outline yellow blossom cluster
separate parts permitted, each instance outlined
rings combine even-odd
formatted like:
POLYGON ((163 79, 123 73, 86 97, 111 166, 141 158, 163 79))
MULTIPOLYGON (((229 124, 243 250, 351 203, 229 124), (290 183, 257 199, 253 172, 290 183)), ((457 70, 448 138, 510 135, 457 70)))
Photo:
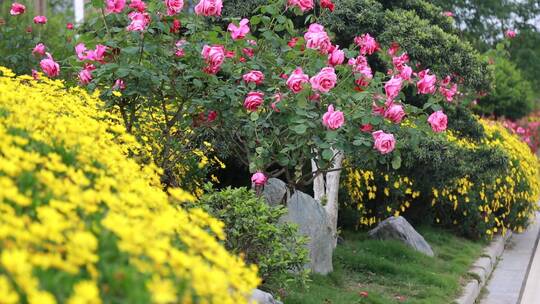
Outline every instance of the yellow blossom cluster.
POLYGON ((101 103, 97 97, 77 88, 66 89, 61 82, 43 78, 37 82, 28 76, 15 77, 11 71, 0 67, 0 304, 25 303, 35 304, 70 303, 245 303, 250 292, 260 282, 255 266, 247 267, 240 258, 229 254, 219 242, 224 238, 223 224, 199 209, 185 210, 181 203, 194 200, 193 196, 178 188, 171 188, 166 194, 159 186, 158 170, 152 165, 142 166, 126 155, 141 148, 132 136, 126 134, 117 117, 99 109, 101 103))
POLYGON ((504 168, 504 174, 488 178, 490 182, 466 175, 447 181, 443 187, 432 187, 428 185, 419 185, 412 177, 402 176, 399 172, 349 168, 344 183, 350 198, 360 212, 359 225, 371 226, 392 215, 398 216, 412 206, 425 209, 430 207, 434 222, 461 226, 464 231, 472 227, 480 236, 490 236, 498 232, 505 233, 508 229, 522 231, 538 208, 537 203, 540 197, 540 166, 538 158, 530 151, 529 147, 516 136, 507 131, 500 123, 480 119, 486 135, 478 142, 447 131, 446 136, 449 145, 456 145, 468 151, 473 151, 482 147, 500 149, 508 159, 508 163, 504 168))
POLYGON ((357 208, 360 213, 360 219, 359 224, 363 226, 371 226, 379 222, 389 216, 398 216, 406 211, 410 207, 414 200, 420 196, 421 192, 415 189, 415 184, 413 179, 396 174, 391 174, 383 172, 378 172, 377 177, 373 171, 369 170, 356 169, 348 167, 345 180, 345 184, 350 198, 355 200, 357 208), (385 208, 380 210, 378 216, 373 208, 369 207, 367 203, 376 200, 399 202, 398 204, 385 204, 385 208))

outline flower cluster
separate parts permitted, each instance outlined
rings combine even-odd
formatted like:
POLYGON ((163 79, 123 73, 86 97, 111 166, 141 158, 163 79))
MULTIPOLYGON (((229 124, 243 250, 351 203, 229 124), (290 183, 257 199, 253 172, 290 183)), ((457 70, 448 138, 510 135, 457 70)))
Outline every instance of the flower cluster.
POLYGON ((255 269, 246 267, 241 259, 230 255, 218 241, 224 238, 223 224, 199 209, 184 210, 181 203, 195 199, 179 188, 170 188, 168 194, 162 191, 156 167, 142 166, 125 155, 141 148, 134 138, 125 132, 117 117, 99 110, 102 101, 80 89, 66 89, 61 82, 41 77, 37 82, 27 75, 15 79, 9 70, 0 68, 0 89, 0 218, 0 297, 3 303, 55 303, 60 300, 69 303, 98 303, 114 301, 165 303, 199 301, 209 303, 245 303, 247 294, 259 283, 255 269))
POLYGON ((517 134, 524 142, 528 144, 531 149, 534 153, 538 153, 540 146, 540 112, 536 112, 531 114, 524 118, 517 121, 506 120, 502 122, 505 127, 515 134, 517 134))

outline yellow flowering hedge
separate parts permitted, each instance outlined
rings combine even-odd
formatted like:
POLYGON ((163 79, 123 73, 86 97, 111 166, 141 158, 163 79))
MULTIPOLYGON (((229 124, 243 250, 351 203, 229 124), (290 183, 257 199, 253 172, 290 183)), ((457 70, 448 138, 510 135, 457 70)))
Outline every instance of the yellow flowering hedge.
POLYGON ((117 118, 98 109, 100 100, 78 88, 66 89, 61 82, 44 79, 36 81, 27 76, 15 77, 11 71, 0 67, 0 303, 69 303, 243 303, 252 288, 260 283, 254 267, 247 267, 241 259, 228 253, 218 241, 224 238, 223 224, 199 209, 184 210, 181 202, 193 200, 191 195, 177 188, 170 189, 168 194, 160 189, 157 168, 150 166, 142 167, 132 159, 126 157, 127 152, 136 153, 142 149, 119 123, 117 118))
POLYGON ((397 171, 383 166, 360 168, 348 168, 344 184, 349 197, 360 213, 359 226, 371 226, 390 216, 404 215, 418 221, 429 221, 454 228, 463 234, 472 237, 488 237, 498 232, 505 233, 507 229, 522 231, 538 208, 536 203, 540 198, 540 166, 538 158, 532 153, 528 146, 499 123, 481 119, 484 134, 481 139, 476 140, 448 131, 433 140, 434 144, 425 139, 427 143, 422 149, 409 151, 410 168, 404 167, 397 171))

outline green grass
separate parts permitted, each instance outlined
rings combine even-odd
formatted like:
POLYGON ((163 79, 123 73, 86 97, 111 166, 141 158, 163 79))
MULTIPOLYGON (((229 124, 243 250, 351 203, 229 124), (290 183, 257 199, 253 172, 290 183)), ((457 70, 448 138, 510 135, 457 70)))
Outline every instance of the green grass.
POLYGON ((326 276, 312 275, 307 288, 295 287, 289 289, 284 299, 284 304, 325 304, 386 303, 446 304, 451 303, 459 294, 462 284, 467 277, 467 271, 472 263, 481 255, 485 242, 476 242, 461 238, 443 230, 428 228, 418 229, 432 247, 436 256, 431 258, 423 255, 396 241, 378 241, 368 239, 365 233, 357 232, 347 232, 343 234, 345 241, 337 246, 334 256, 334 272, 326 276), (368 297, 361 297, 360 292, 368 292, 368 297))

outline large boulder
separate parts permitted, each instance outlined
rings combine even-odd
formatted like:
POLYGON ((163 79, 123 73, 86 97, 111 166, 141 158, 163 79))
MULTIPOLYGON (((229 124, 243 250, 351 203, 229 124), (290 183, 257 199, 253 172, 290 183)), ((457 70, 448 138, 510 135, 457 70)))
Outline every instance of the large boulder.
POLYGON ((281 205, 285 205, 288 195, 288 191, 286 183, 276 178, 270 178, 264 186, 263 195, 268 205, 273 206, 281 205))
POLYGON ((269 205, 274 206, 281 203, 285 197, 286 202, 287 212, 282 218, 283 221, 296 224, 301 235, 306 236, 309 240, 307 247, 309 251, 310 263, 306 267, 310 268, 313 273, 326 274, 332 271, 333 238, 324 207, 311 196, 300 191, 295 191, 291 196, 286 186, 280 179, 271 178, 265 186, 263 194, 269 205))
POLYGON ((269 293, 263 291, 259 289, 254 289, 249 300, 249 304, 283 304, 283 303, 273 298, 273 296, 269 293))
POLYGON ((421 252, 429 256, 434 256, 433 250, 423 237, 412 227, 406 219, 401 216, 397 217, 391 217, 378 224, 378 226, 368 232, 368 235, 373 238, 383 240, 387 240, 391 239, 400 241, 420 252, 421 252))

